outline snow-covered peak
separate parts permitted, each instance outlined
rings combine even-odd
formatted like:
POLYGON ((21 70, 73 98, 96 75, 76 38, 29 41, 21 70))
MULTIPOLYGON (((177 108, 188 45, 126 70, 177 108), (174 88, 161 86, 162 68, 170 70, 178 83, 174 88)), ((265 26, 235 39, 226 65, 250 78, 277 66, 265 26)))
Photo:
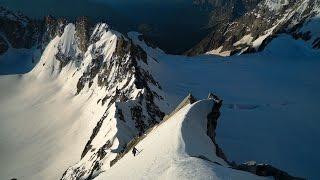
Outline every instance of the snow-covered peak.
POLYGON ((50 41, 44 50, 39 62, 30 74, 44 80, 55 78, 57 78, 60 73, 66 78, 71 72, 71 71, 75 71, 77 67, 79 67, 81 60, 80 54, 83 53, 79 49, 78 45, 75 39, 76 30, 74 24, 70 23, 65 26, 61 36, 57 35, 50 41), (64 67, 68 65, 68 68, 64 68, 64 67))
MULTIPOLYGON (((165 97, 160 85, 154 77, 152 70, 157 68, 158 62, 144 51, 139 45, 134 43, 131 39, 111 29, 104 22, 91 27, 85 18, 81 18, 74 23, 69 23, 64 19, 56 19, 49 16, 45 18, 41 42, 36 48, 40 49, 42 54, 37 64, 29 73, 22 75, 23 81, 30 85, 26 89, 42 84, 48 85, 51 89, 44 89, 45 92, 50 91, 50 97, 63 102, 78 102, 81 107, 75 105, 75 110, 70 112, 81 112, 81 118, 74 119, 78 125, 78 119, 82 120, 81 126, 88 126, 69 133, 76 133, 82 137, 82 141, 77 143, 77 159, 69 162, 50 175, 64 179, 70 179, 89 178, 107 168, 118 152, 125 148, 126 144, 136 136, 143 133, 149 128, 160 122, 164 116, 168 106, 164 101, 165 97)), ((31 179, 41 179, 49 175, 43 168, 37 175, 27 175, 31 179)), ((58 153, 49 152, 49 157, 55 159, 62 156, 58 153)), ((63 135, 59 133, 55 140, 64 139, 63 135)), ((52 166, 60 166, 59 161, 52 166)), ((64 105, 68 103, 60 103, 64 105)))
POLYGON ((60 53, 65 54, 67 56, 75 56, 76 49, 75 38, 75 25, 70 23, 71 24, 66 25, 63 33, 61 37, 59 42, 58 47, 60 49, 60 53))
POLYGON ((127 37, 117 32, 110 29, 107 24, 99 23, 90 32, 87 43, 81 43, 84 36, 81 35, 82 30, 77 29, 77 25, 71 24, 67 24, 61 34, 57 34, 49 43, 45 49, 40 61, 33 71, 26 75, 45 82, 50 81, 59 82, 62 89, 66 89, 77 98, 88 98, 88 101, 94 102, 90 107, 95 114, 94 118, 90 119, 92 123, 92 131, 89 139, 84 139, 85 145, 82 150, 81 159, 71 167, 66 170, 61 179, 68 179, 89 178, 103 169, 108 168, 110 161, 116 157, 118 151, 121 151, 130 140, 138 134, 142 133, 150 127, 162 120, 167 105, 164 102, 164 95, 158 82, 153 78, 151 69, 157 67, 157 62, 151 57, 139 46, 135 44, 127 37), (83 47, 81 44, 87 44, 83 47))

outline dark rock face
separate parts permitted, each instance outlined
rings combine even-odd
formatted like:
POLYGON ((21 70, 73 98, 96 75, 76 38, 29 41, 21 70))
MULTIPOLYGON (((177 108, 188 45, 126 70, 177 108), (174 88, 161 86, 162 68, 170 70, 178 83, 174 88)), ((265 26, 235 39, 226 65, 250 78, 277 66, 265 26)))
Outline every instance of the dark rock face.
POLYGON ((220 109, 222 105, 222 100, 217 96, 210 93, 208 97, 208 99, 213 99, 215 102, 212 111, 207 117, 208 121, 207 122, 207 134, 215 145, 216 149, 216 155, 221 158, 227 162, 228 162, 227 158, 220 147, 219 146, 216 142, 215 138, 216 136, 216 130, 218 118, 220 117, 220 109))
POLYGON ((154 49, 158 47, 155 45, 157 43, 155 42, 147 36, 143 34, 141 35, 139 35, 138 38, 140 41, 144 41, 145 42, 147 46, 154 48, 154 49))
POLYGON ((67 20, 63 18, 61 18, 57 19, 49 15, 45 17, 42 24, 43 24, 42 41, 42 49, 44 49, 47 45, 54 37, 62 35, 65 27, 67 23, 67 20))
POLYGON ((219 49, 219 53, 227 52, 227 55, 232 55, 240 53, 246 53, 260 51, 278 34, 284 33, 292 35, 295 39, 302 39, 306 41, 310 40, 311 34, 307 32, 300 32, 300 30, 303 26, 311 18, 315 15, 315 8, 319 2, 311 0, 306 2, 306 8, 302 8, 305 7, 301 0, 289 0, 288 4, 284 4, 278 9, 273 9, 265 4, 265 1, 261 1, 255 8, 229 23, 222 23, 216 28, 205 38, 193 48, 186 52, 185 54, 191 56, 205 53, 219 49), (261 40, 262 42, 255 45, 252 43, 256 40, 265 34, 267 37, 261 40))
POLYGON ((205 9, 210 10, 209 21, 209 22, 208 26, 213 28, 214 30, 216 26, 220 26, 223 24, 228 23, 238 18, 247 12, 251 10, 256 7, 256 5, 262 0, 227 0, 229 1, 223 0, 194 0, 193 3, 205 9))
POLYGON ((85 147, 81 155, 81 160, 91 148, 92 147, 91 143, 96 136, 100 129, 102 125, 103 121, 107 116, 107 113, 105 113, 98 122, 97 124, 93 130, 93 131, 88 142, 87 142, 85 147))
POLYGON ((272 166, 267 164, 257 164, 254 162, 249 162, 251 163, 246 163, 239 165, 234 166, 234 169, 245 171, 255 174, 259 176, 270 176, 274 177, 275 180, 303 180, 303 178, 295 177, 292 176, 287 173, 272 166))
POLYGON ((9 46, 4 38, 0 36, 0 55, 4 53, 8 50, 9 46))
POLYGON ((41 22, 31 20, 25 16, 19 13, 15 13, 8 10, 0 6, 0 31, 10 44, 13 48, 30 48, 40 41, 41 35, 41 22))
POLYGON ((79 47, 80 50, 84 52, 87 50, 89 39, 90 34, 91 34, 89 21, 87 17, 79 17, 76 22, 75 26, 76 30, 76 35, 75 33, 77 43, 79 47))

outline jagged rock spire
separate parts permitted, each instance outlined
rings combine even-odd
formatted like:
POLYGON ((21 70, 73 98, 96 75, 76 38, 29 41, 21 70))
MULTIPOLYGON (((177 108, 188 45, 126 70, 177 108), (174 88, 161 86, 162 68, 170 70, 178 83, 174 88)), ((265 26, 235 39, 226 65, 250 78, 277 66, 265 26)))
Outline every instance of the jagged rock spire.
POLYGON ((218 96, 210 92, 208 96, 208 99, 215 99, 213 100, 217 103, 221 103, 222 101, 218 96))

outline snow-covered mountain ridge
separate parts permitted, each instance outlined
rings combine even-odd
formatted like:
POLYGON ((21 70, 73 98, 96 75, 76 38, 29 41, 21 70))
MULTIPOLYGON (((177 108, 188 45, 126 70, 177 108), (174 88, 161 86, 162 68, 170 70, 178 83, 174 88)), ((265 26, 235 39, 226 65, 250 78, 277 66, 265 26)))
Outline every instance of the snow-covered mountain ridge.
MULTIPOLYGON (((0 76, 1 84, 0 108, 3 120, 1 126, 9 128, 3 132, 5 140, 12 136, 18 142, 14 151, 5 143, 4 154, 12 159, 1 161, 9 163, 1 167, 1 175, 6 179, 15 177, 25 179, 86 179, 112 177, 125 177, 120 173, 129 164, 130 170, 126 177, 141 179, 140 174, 133 171, 137 168, 145 173, 143 177, 151 177, 158 173, 159 177, 169 178, 202 178, 206 176, 216 179, 236 178, 240 176, 244 179, 258 179, 259 177, 235 169, 243 170, 264 176, 283 175, 282 172, 263 165, 250 164, 238 165, 230 165, 215 141, 215 137, 219 107, 217 98, 181 105, 172 114, 165 117, 178 101, 172 101, 172 93, 183 93, 183 97, 189 89, 198 92, 197 87, 205 91, 219 88, 219 82, 225 81, 219 67, 238 65, 218 61, 216 65, 211 64, 212 57, 201 57, 193 59, 182 56, 170 56, 155 48, 149 47, 138 33, 130 33, 128 37, 110 29, 104 22, 90 27, 84 18, 74 23, 48 17, 43 36, 33 45, 41 52, 41 58, 31 72, 23 75, 0 76), (129 145, 133 138, 143 136, 150 127, 152 131, 136 146, 146 149, 141 154, 141 159, 132 159, 131 154, 124 154, 111 168, 111 164, 123 151, 130 151, 129 145), (164 151, 175 157, 167 157, 160 165, 151 160, 163 155, 160 147, 168 147, 168 142, 171 146, 164 151), (192 68, 200 68, 184 77, 178 73, 188 70, 189 60, 200 60, 201 66, 195 62, 192 68), (208 116, 213 112, 215 122, 208 124, 208 116), (145 162, 144 166, 134 167, 135 161, 145 162), (31 124, 21 129, 18 125, 26 122, 31 124), (197 73, 202 73, 204 82, 199 81, 197 73), (167 86, 178 87, 180 91, 173 91, 167 86), (198 127, 194 133, 198 138, 193 137, 191 133, 194 127, 198 127), (200 143, 202 148, 194 148, 196 143, 200 143), (199 171, 194 173, 194 166, 199 167, 199 171), (165 168, 173 162, 172 169, 165 168), (17 107, 18 111, 14 111, 9 107, 17 107), (167 120, 156 126, 163 118, 167 120), (271 169, 273 174, 266 173, 271 169), (9 131, 15 126, 14 132, 9 131), (156 141, 160 144, 153 145, 156 141), (216 74, 210 71, 214 69, 216 74), (173 68, 176 72, 172 73, 173 68)), ((261 110, 260 105, 244 104, 227 104, 228 109, 261 110)), ((307 45, 302 53, 309 54, 311 60, 317 57, 317 52, 310 50, 307 45)), ((291 102, 281 103, 281 109, 291 108, 291 102)), ((308 82, 312 90, 318 90, 311 79, 308 82)), ((277 105, 266 104, 267 109, 271 107, 273 111, 277 111, 277 105)), ((279 42, 291 40, 287 37, 276 38, 279 42)), ((229 89, 222 86, 226 93, 236 96, 229 89)), ((292 44, 296 48, 300 48, 301 40, 292 44)), ((306 76, 313 75, 314 70, 310 69, 306 76)), ((249 60, 257 56, 244 56, 249 60)), ((241 70, 247 68, 240 63, 241 70)), ((246 92, 240 90, 239 94, 246 92)), ((312 98, 317 99, 317 94, 312 98)), ((3 53, 9 53, 10 49, 3 53)), ((264 53, 258 55, 264 57, 264 53)))
POLYGON ((279 0, 263 0, 253 9, 234 21, 226 24, 221 25, 218 29, 211 33, 197 45, 185 54, 192 55, 201 54, 205 53, 223 56, 260 51, 262 51, 267 44, 275 37, 280 34, 287 34, 291 35, 296 39, 301 39, 307 42, 309 46, 319 50, 319 44, 320 32, 319 28, 320 6, 320 1, 316 0, 285 0, 287 1, 279 0))
POLYGON ((136 146, 141 152, 135 157, 129 153, 127 154, 111 168, 94 179, 142 179, 140 178, 153 179, 224 179, 228 178, 245 179, 260 179, 251 174, 231 169, 225 161, 216 155, 217 150, 211 139, 206 135, 207 131, 208 125, 212 125, 217 122, 208 123, 209 114, 215 114, 214 107, 219 105, 219 100, 211 99, 195 102, 191 96, 186 98, 186 101, 182 102, 182 106, 164 122, 151 130, 141 142, 136 146))
POLYGON ((91 39, 97 40, 93 45, 89 46, 88 51, 91 54, 88 56, 89 62, 85 58, 83 63, 88 64, 80 78, 77 84, 77 94, 81 95, 82 91, 100 89, 105 92, 96 103, 107 108, 93 130, 92 134, 83 151, 81 157, 81 161, 66 171, 62 179, 89 178, 95 171, 99 171, 101 166, 114 159, 116 154, 110 150, 115 148, 119 152, 135 135, 143 133, 147 128, 159 122, 164 116, 163 110, 160 110, 159 106, 163 100, 160 86, 153 78, 149 72, 147 64, 155 64, 156 62, 151 58, 139 47, 134 45, 131 41, 118 33, 106 30, 106 24, 100 24, 93 32, 91 39))

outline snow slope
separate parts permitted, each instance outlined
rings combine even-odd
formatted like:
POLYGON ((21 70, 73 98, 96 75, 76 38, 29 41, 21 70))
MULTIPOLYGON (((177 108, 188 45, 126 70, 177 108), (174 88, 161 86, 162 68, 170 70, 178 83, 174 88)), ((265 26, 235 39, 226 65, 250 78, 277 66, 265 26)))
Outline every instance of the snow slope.
POLYGON ((1 94, 0 99, 1 128, 0 135, 1 158, 0 169, 1 179, 9 179, 13 178, 24 179, 58 179, 66 168, 72 165, 81 155, 81 151, 75 151, 75 149, 83 149, 85 145, 84 139, 89 139, 90 126, 87 119, 95 116, 89 112, 83 112, 83 109, 90 107, 90 103, 84 99, 75 99, 70 91, 61 89, 63 87, 56 82, 52 83, 46 83, 42 82, 36 83, 29 83, 33 80, 18 76, 0 77, 1 84, 0 89, 1 94))
POLYGON ((207 135, 207 116, 212 110, 215 103, 213 99, 209 99, 196 102, 193 104, 188 104, 177 112, 163 123, 156 127, 135 147, 140 151, 135 158, 131 152, 127 153, 123 158, 108 170, 101 174, 95 179, 99 180, 108 179, 242 179, 246 180, 253 179, 264 179, 248 173, 231 169, 224 160, 216 156, 215 151, 215 146, 207 135), (197 157, 202 156, 208 158, 208 161, 197 157))
MULTIPOLYGON (((206 55, 194 57, 176 56, 164 54, 159 51, 149 50, 150 54, 160 62, 160 68, 154 70, 154 77, 159 80, 162 85, 163 91, 167 93, 167 101, 174 106, 189 92, 198 97, 205 97, 211 90, 225 101, 217 130, 217 141, 229 159, 241 163, 251 160, 263 163, 268 163, 289 173, 294 176, 304 177, 308 179, 318 179, 318 168, 320 145, 317 143, 320 139, 319 107, 320 93, 320 54, 318 50, 313 50, 304 40, 294 40, 291 36, 281 35, 270 43, 263 52, 258 53, 224 58, 206 55)), ((134 39, 139 43, 138 39, 134 39)))

